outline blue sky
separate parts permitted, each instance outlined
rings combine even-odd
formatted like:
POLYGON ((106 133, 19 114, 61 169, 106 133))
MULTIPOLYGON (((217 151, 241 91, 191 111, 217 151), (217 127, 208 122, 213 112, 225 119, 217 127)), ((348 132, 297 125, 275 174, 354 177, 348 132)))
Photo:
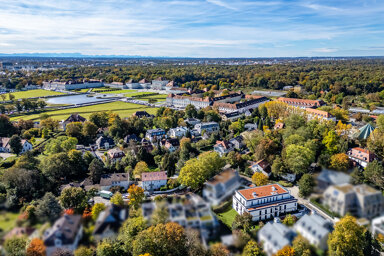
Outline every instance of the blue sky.
POLYGON ((71 53, 76 52, 84 54, 202 57, 258 57, 333 56, 372 56, 384 55, 384 0, 270 0, 253 1, 249 0, 139 0, 135 1, 125 0, 7 0, 0 0, 0 53, 71 53))

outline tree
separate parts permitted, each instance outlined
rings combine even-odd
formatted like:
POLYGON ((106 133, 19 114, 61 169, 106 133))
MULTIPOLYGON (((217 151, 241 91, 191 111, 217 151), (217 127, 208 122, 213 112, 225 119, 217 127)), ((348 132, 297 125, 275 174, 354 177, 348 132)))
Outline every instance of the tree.
POLYGON ((83 212, 87 205, 87 199, 85 191, 81 188, 75 187, 67 187, 62 190, 60 197, 60 202, 62 206, 66 209, 71 209, 75 210, 75 212, 79 213, 83 212))
POLYGON ((15 236, 5 240, 3 247, 5 251, 7 256, 22 256, 26 255, 26 249, 27 241, 26 237, 19 237, 15 236))
POLYGON ((116 205, 119 206, 123 206, 124 204, 123 198, 121 193, 119 192, 117 192, 111 197, 110 201, 111 203, 116 205))
POLYGON ((71 165, 67 153, 62 152, 62 153, 53 154, 48 156, 46 156, 42 159, 40 163, 39 168, 46 177, 50 180, 52 184, 57 184, 59 183, 61 179, 65 179, 73 174, 73 172, 76 172, 76 169, 74 170, 71 165))
POLYGON ((46 248, 43 241, 41 239, 37 238, 33 238, 27 247, 26 256, 45 256, 46 254, 46 248))
POLYGON ((307 172, 307 170, 310 165, 315 159, 314 152, 310 149, 304 146, 292 144, 293 145, 289 145, 286 149, 286 155, 285 160, 287 167, 297 174, 301 174, 307 172))
POLYGON ((274 175, 277 176, 283 175, 286 171, 284 164, 281 157, 279 156, 277 156, 273 162, 272 167, 271 165, 271 170, 274 175))
POLYGON ((194 105, 190 104, 187 106, 186 107, 184 111, 185 111, 185 118, 196 118, 197 116, 197 111, 194 105))
POLYGON ((299 235, 295 237, 295 238, 293 241, 292 246, 294 250, 296 256, 311 256, 311 246, 309 242, 303 236, 299 235))
POLYGON ((133 242, 138 234, 142 231, 146 229, 147 225, 145 220, 142 216, 138 216, 136 217, 131 217, 126 220, 123 224, 120 230, 118 237, 118 239, 124 243, 124 250, 127 252, 131 253, 133 248, 133 242))
POLYGON ((313 191, 315 184, 315 182, 313 176, 309 174, 304 174, 300 179, 298 183, 299 187, 299 192, 300 196, 305 197, 309 196, 313 191))
POLYGON ((288 106, 286 103, 278 101, 270 101, 268 102, 267 102, 263 105, 266 107, 268 114, 268 116, 274 119, 284 118, 287 116, 288 112, 288 106))
POLYGON ((81 246, 74 251, 74 256, 94 256, 95 254, 95 253, 94 249, 83 246, 81 246))
POLYGON ((104 172, 104 169, 102 163, 96 158, 94 158, 90 164, 88 168, 89 173, 89 177, 92 181, 94 184, 98 184, 100 181, 101 177, 104 172))
POLYGON ((82 134, 86 137, 94 138, 96 135, 98 128, 95 124, 89 121, 85 121, 82 128, 82 134))
POLYGON ((136 210, 144 199, 144 189, 134 184, 130 186, 128 190, 129 198, 129 205, 132 205, 136 210))
POLYGON ((171 255, 180 256, 184 256, 188 254, 186 245, 187 241, 184 231, 183 227, 178 224, 174 223, 168 223, 166 224, 159 224, 155 226, 152 226, 147 229, 140 232, 136 237, 133 243, 133 255, 137 256, 141 254, 148 253, 154 256, 171 255))
POLYGON ((41 128, 45 128, 51 131, 53 131, 57 130, 59 126, 59 122, 58 121, 53 119, 49 117, 45 119, 40 122, 40 126, 41 128))
POLYGON ((243 251, 242 256, 264 256, 265 254, 261 248, 259 246, 254 240, 250 240, 245 247, 243 251))
POLYGON ((65 126, 65 131, 67 136, 70 137, 74 137, 78 139, 78 140, 82 138, 83 125, 82 122, 71 122, 65 126))
POLYGON ((190 186, 192 189, 196 189, 204 183, 207 179, 211 177, 219 171, 225 164, 225 160, 220 157, 218 153, 214 152, 205 152, 201 154, 196 158, 187 161, 185 165, 180 172, 179 179, 180 183, 185 184, 183 185, 190 186))
POLYGON ((161 223, 163 224, 167 223, 169 216, 169 211, 166 203, 162 202, 156 202, 156 207, 151 217, 151 223, 152 225, 156 225, 161 223))
POLYGON ((267 176, 260 172, 255 172, 252 177, 252 181, 256 186, 260 186, 267 185, 269 180, 268 181, 268 176, 267 176))
POLYGON ((209 252, 211 256, 229 256, 230 254, 229 250, 222 244, 220 243, 216 243, 212 245, 211 244, 209 252))
POLYGON ((364 227, 359 225, 354 217, 350 216, 344 216, 340 221, 336 223, 333 232, 329 236, 328 240, 329 254, 330 256, 349 255, 364 256, 363 250, 365 241, 364 236, 364 227))
POLYGON ((7 137, 15 133, 15 128, 11 122, 8 116, 3 114, 1 114, 0 117, 0 137, 7 137))
POLYGON ((284 224, 288 226, 293 226, 297 220, 297 217, 294 215, 289 214, 287 215, 286 215, 283 221, 283 225, 284 224))
POLYGON ((349 160, 348 156, 344 153, 338 153, 340 154, 336 154, 331 157, 331 167, 337 170, 344 171, 346 171, 349 167, 349 160))
POLYGON ((15 135, 13 135, 10 139, 9 144, 12 151, 14 153, 17 155, 22 151, 23 147, 21 143, 21 140, 19 136, 15 135))
POLYGON ((95 203, 92 208, 92 213, 91 211, 92 217, 92 218, 95 222, 96 221, 100 213, 106 209, 106 206, 102 203, 95 203))
POLYGON ((362 184, 363 184, 365 180, 364 173, 364 172, 359 169, 360 168, 355 167, 350 175, 351 177, 351 181, 350 179, 351 184, 355 185, 362 184))
POLYGON ((252 222, 252 215, 249 213, 245 212, 241 215, 237 214, 232 224, 232 229, 241 229, 245 232, 248 232, 251 226, 252 222))
POLYGON ((106 240, 102 240, 97 246, 96 253, 97 256, 119 256, 124 255, 124 252, 121 247, 120 242, 121 241, 115 240, 110 240, 104 239, 106 240))
POLYGON ((376 186, 383 188, 384 186, 384 169, 382 165, 376 159, 368 164, 364 172, 363 171, 365 179, 376 186))
POLYGON ((36 214, 38 218, 41 222, 48 221, 52 223, 57 219, 58 219, 61 214, 63 210, 61 206, 56 198, 51 192, 47 192, 43 197, 42 199, 38 201, 37 207, 36 210, 36 214))
POLYGON ((141 175, 143 172, 147 172, 149 171, 147 163, 143 161, 141 161, 137 163, 135 167, 133 172, 136 178, 136 176, 139 176, 141 179, 141 175))
POLYGON ((99 128, 103 128, 108 126, 108 113, 106 112, 94 112, 96 113, 92 113, 89 118, 89 121, 93 123, 99 128))
POLYGON ((279 250, 276 254, 276 256, 295 256, 295 252, 293 248, 288 245, 279 250))
POLYGON ((332 155, 336 153, 337 153, 338 149, 338 138, 336 133, 334 130, 330 130, 332 131, 329 131, 322 141, 326 148, 329 154, 330 153, 332 155))

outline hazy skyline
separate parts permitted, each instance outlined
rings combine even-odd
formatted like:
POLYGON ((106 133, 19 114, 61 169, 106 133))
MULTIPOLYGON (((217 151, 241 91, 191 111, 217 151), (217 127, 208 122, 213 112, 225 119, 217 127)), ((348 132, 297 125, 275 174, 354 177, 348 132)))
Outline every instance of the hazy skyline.
POLYGON ((284 0, 268 1, 203 0, 197 1, 159 1, 143 0, 139 1, 99 0, 67 1, 45 0, 0 0, 0 53, 68 53, 77 52, 89 55, 133 55, 183 57, 280 57, 311 56, 384 56, 384 1, 363 0, 317 1, 284 0))

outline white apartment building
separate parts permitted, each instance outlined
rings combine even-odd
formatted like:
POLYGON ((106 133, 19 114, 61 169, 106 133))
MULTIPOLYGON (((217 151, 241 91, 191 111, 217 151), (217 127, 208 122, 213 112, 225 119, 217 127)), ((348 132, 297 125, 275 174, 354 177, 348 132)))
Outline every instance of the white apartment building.
POLYGON ((246 212, 251 213, 253 221, 257 221, 269 219, 282 215, 286 213, 296 211, 297 209, 297 199, 290 195, 290 192, 282 186, 278 184, 271 184, 267 185, 249 188, 235 191, 233 198, 233 207, 240 215, 246 212))

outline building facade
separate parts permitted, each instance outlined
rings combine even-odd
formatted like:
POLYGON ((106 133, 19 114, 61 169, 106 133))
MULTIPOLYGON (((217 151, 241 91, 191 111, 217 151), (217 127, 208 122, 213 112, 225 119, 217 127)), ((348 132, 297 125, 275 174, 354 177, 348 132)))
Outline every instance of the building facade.
POLYGON ((297 199, 290 195, 290 192, 279 184, 272 184, 268 185, 244 189, 235 191, 233 198, 233 207, 240 215, 246 212, 250 213, 252 216, 252 220, 255 221, 265 220, 280 216, 297 210, 297 199))
POLYGON ((348 157, 352 160, 356 162, 365 168, 368 164, 368 163, 373 161, 375 159, 375 155, 370 151, 369 150, 357 147, 356 148, 352 148, 351 150, 347 152, 348 157))

